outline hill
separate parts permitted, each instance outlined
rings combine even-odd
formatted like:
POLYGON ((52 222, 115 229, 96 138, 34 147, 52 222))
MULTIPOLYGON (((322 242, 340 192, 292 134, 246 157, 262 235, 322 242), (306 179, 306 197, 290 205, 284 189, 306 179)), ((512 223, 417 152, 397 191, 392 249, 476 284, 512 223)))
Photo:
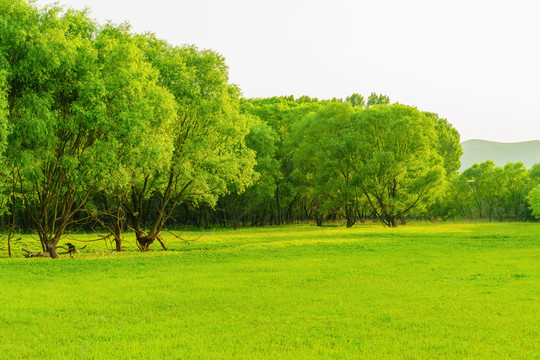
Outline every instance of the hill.
POLYGON ((526 167, 530 169, 534 164, 540 162, 540 140, 512 143, 505 143, 488 141, 484 140, 473 139, 462 142, 463 154, 461 160, 461 166, 460 171, 467 169, 475 163, 480 163, 489 160, 493 160, 497 166, 503 166, 509 162, 523 162, 526 167))

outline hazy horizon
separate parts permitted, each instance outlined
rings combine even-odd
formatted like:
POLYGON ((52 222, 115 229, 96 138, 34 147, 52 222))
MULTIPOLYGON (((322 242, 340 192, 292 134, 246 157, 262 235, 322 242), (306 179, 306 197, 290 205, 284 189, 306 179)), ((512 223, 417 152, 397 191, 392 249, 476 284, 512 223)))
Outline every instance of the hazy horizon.
POLYGON ((511 144, 527 142, 540 142, 540 139, 536 139, 520 141, 507 141, 509 142, 501 141, 496 141, 484 139, 474 138, 472 139, 467 139, 465 140, 461 139, 460 141, 461 143, 469 141, 483 141, 499 143, 507 144, 511 144))
MULTIPOLYGON (((319 98, 343 98, 355 92, 367 96, 372 92, 387 94, 393 102, 415 106, 424 111, 436 112, 455 126, 463 140, 480 139, 502 142, 518 142, 540 139, 540 107, 534 106, 540 93, 540 48, 537 43, 540 25, 536 18, 540 10, 540 3, 530 0, 511 2, 501 0, 472 2, 461 0, 446 2, 439 0, 413 0, 409 1, 387 0, 377 2, 340 0, 330 3, 321 1, 283 0, 252 2, 244 0, 219 1, 203 0, 196 2, 155 0, 150 6, 147 1, 61 0, 61 4, 80 9, 88 5, 92 17, 103 23, 107 18, 116 23, 128 20, 136 32, 150 31, 176 45, 190 44, 215 50, 224 56, 230 69, 230 81, 239 85, 245 97, 296 96, 306 95, 319 98)), ((37 0, 38 6, 52 2, 44 0, 37 0)))

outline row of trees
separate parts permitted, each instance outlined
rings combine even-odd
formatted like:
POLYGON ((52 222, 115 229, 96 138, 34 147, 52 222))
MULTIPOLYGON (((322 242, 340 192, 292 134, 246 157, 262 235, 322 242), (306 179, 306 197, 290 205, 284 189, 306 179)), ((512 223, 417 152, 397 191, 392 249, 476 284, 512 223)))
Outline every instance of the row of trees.
POLYGON ((423 213, 429 205, 442 196, 448 177, 456 173, 460 165, 461 148, 457 131, 445 120, 434 114, 421 112, 414 108, 397 104, 390 105, 388 97, 372 93, 366 100, 360 95, 354 94, 344 100, 336 99, 325 101, 303 97, 296 99, 289 97, 244 100, 242 110, 260 119, 266 128, 263 142, 263 129, 247 137, 258 136, 257 169, 262 179, 243 194, 224 196, 211 214, 210 222, 259 225, 314 220, 320 225, 325 219, 344 219, 349 227, 359 220, 375 218, 390 226, 395 226, 406 218, 423 213))
POLYGON ((279 224, 303 221, 345 221, 349 227, 359 220, 376 219, 391 227, 410 218, 450 217, 448 216, 507 218, 510 210, 525 213, 527 195, 529 204, 538 203, 533 177, 520 165, 504 167, 506 189, 516 184, 511 180, 526 177, 527 194, 522 193, 519 207, 513 199, 514 190, 504 194, 511 200, 487 200, 491 181, 490 171, 500 173, 492 164, 458 175, 461 152, 458 132, 444 119, 408 106, 390 103, 389 97, 372 93, 367 99, 356 93, 345 99, 320 100, 307 97, 277 97, 266 99, 243 99, 238 88, 228 82, 228 69, 219 53, 190 46, 174 46, 149 34, 133 34, 128 25, 98 24, 83 11, 66 10, 56 6, 37 8, 22 0, 0 0, 0 154, 3 165, 0 175, 0 218, 10 240, 14 231, 37 232, 44 250, 57 257, 57 245, 67 231, 95 231, 115 242, 117 251, 122 251, 123 231, 133 230, 140 250, 145 251, 157 240, 166 249, 160 235, 166 225, 227 226, 279 224))
POLYGON ((509 163, 502 167, 497 167, 491 160, 480 164, 476 164, 452 179, 448 192, 442 202, 438 204, 441 217, 457 216, 463 219, 475 220, 480 219, 487 219, 491 221, 503 221, 508 220, 521 221, 532 220, 534 216, 540 217, 540 209, 538 205, 540 188, 540 162, 527 171, 522 163, 509 163))

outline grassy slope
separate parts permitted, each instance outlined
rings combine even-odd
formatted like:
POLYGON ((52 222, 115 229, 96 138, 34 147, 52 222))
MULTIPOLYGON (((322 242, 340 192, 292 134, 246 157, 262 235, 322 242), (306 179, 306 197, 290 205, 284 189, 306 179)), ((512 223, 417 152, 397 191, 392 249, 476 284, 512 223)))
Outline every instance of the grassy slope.
POLYGON ((540 141, 532 141, 513 143, 503 143, 475 139, 462 142, 463 154, 461 161, 462 165, 460 171, 464 171, 475 163, 481 163, 488 160, 493 160, 497 166, 503 167, 507 162, 523 162, 526 167, 530 169, 535 164, 540 162, 540 141))
POLYGON ((53 358, 146 359, 185 358, 193 359, 244 358, 295 359, 301 358, 430 359, 485 358, 539 359, 540 229, 539 224, 490 224, 424 225, 418 224, 388 230, 376 225, 319 229, 309 226, 210 231, 198 241, 188 244, 167 239, 173 251, 167 252, 82 255, 75 259, 0 259, 0 329, 2 358, 53 358))

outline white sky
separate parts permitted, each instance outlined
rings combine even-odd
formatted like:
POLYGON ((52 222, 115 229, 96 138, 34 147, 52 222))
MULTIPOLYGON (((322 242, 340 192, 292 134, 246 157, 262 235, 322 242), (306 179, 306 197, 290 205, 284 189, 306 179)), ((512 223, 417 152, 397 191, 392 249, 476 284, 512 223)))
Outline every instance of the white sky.
MULTIPOLYGON (((229 66, 231 82, 238 84, 246 97, 267 97, 277 95, 307 95, 320 98, 345 97, 356 92, 366 96, 373 91, 389 95, 392 101, 415 106, 422 110, 435 112, 446 118, 461 132, 462 141, 473 138, 509 142, 540 139, 540 0, 372 0, 368 1, 336 0, 274 0, 270 1, 242 0, 182 0, 176 1, 154 0, 60 0, 61 4, 79 9, 89 6, 92 16, 100 21, 130 22, 135 32, 151 31, 174 44, 195 44, 201 48, 210 48, 224 55, 229 66)), ((47 0, 37 0, 38 5, 51 3, 47 0)))

